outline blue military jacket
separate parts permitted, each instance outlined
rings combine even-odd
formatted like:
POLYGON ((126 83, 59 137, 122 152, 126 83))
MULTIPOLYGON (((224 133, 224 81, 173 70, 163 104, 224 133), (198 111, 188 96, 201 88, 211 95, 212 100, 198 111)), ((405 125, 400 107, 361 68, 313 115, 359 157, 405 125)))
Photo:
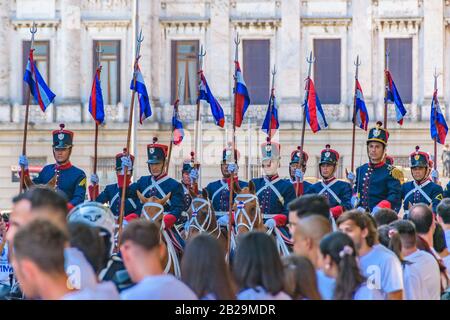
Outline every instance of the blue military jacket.
MULTIPOLYGON (((227 181, 224 179, 214 181, 208 184, 206 187, 207 192, 212 204, 214 210, 217 215, 221 215, 225 214, 229 212, 229 195, 230 191, 229 190, 227 181)), ((248 186, 248 183, 240 180, 238 180, 240 188, 244 188, 248 186)), ((235 198, 235 192, 232 197, 235 198)))
POLYGON ((343 211, 352 209, 351 201, 352 193, 352 189, 350 183, 346 182, 334 178, 327 181, 320 181, 312 185, 306 190, 305 194, 319 194, 323 195, 328 198, 329 202, 331 208, 337 206, 341 206, 345 209, 343 211))
POLYGON ((375 206, 377 206, 381 201, 386 200, 390 202, 391 208, 397 212, 400 210, 401 204, 401 185, 399 180, 392 175, 392 171, 396 168, 383 162, 375 165, 367 163, 361 166, 356 169, 356 179, 354 188, 355 188, 354 192, 358 194, 359 199, 358 206, 360 206, 371 212, 375 206))
POLYGON ((270 178, 266 177, 256 178, 252 180, 256 188, 256 193, 258 197, 261 210, 265 217, 270 219, 271 215, 282 214, 288 217, 288 204, 296 198, 295 190, 293 184, 286 179, 282 179, 277 176, 274 176, 270 178))
POLYGON ((137 197, 137 191, 147 198, 155 196, 161 199, 165 197, 170 191, 171 197, 164 207, 164 212, 169 213, 175 216, 179 219, 183 210, 184 202, 184 197, 182 185, 176 180, 165 175, 162 175, 156 179, 152 176, 144 176, 140 178, 134 183, 131 184, 127 189, 127 197, 137 197))
MULTIPOLYGON (((106 186, 104 190, 99 194, 95 201, 101 203, 109 203, 110 208, 114 215, 117 216, 120 214, 121 190, 117 183, 115 184, 111 184, 106 186)), ((141 210, 141 204, 139 198, 135 197, 128 197, 125 203, 124 216, 134 213, 140 216, 141 210)))
POLYGON ((285 180, 289 182, 294 186, 294 189, 298 198, 300 196, 304 194, 305 194, 308 189, 308 188, 312 186, 312 183, 309 182, 305 180, 299 185, 303 185, 303 192, 301 192, 300 187, 297 194, 297 190, 296 186, 297 182, 291 178, 289 178, 285 180))
POLYGON ((84 202, 86 193, 86 176, 84 172, 70 163, 63 166, 58 166, 55 164, 46 165, 41 171, 37 177, 32 180, 34 184, 46 184, 57 174, 56 189, 62 191, 67 198, 70 207, 73 207, 83 202, 84 202))
POLYGON ((409 204, 413 205, 419 203, 432 204, 432 208, 433 212, 436 212, 436 208, 437 206, 443 198, 443 191, 442 187, 435 183, 430 180, 432 179, 427 179, 419 185, 416 181, 411 181, 407 182, 402 185, 402 192, 403 206, 404 210, 409 210, 409 204))

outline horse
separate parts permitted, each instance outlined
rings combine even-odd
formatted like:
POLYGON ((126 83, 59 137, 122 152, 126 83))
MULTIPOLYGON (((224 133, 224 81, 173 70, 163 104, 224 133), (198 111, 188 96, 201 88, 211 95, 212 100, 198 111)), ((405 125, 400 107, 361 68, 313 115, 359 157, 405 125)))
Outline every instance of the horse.
POLYGON ((163 199, 153 196, 147 198, 138 191, 137 192, 138 197, 143 205, 142 209, 141 218, 151 221, 160 226, 161 236, 162 237, 161 242, 165 245, 166 253, 162 259, 162 265, 165 266, 164 272, 174 274, 178 279, 181 276, 180 261, 182 250, 181 246, 177 245, 172 239, 174 239, 173 231, 165 229, 163 218, 164 214, 164 206, 171 197, 170 191, 163 199), (178 250, 179 254, 176 254, 178 250))
POLYGON ((202 233, 206 233, 214 237, 220 242, 224 249, 226 248, 227 235, 221 229, 217 222, 217 219, 213 208, 208 196, 208 191, 204 188, 201 195, 197 195, 194 191, 190 190, 192 201, 187 212, 189 220, 189 227, 185 232, 187 240, 191 239, 197 235, 202 233))
POLYGON ((233 189, 236 194, 233 208, 234 214, 235 229, 232 233, 232 248, 234 249, 236 245, 235 238, 242 234, 253 231, 257 231, 264 232, 269 235, 273 235, 275 238, 278 250, 281 255, 289 255, 290 253, 285 241, 285 238, 282 233, 277 227, 273 228, 268 228, 264 223, 264 217, 259 206, 258 198, 256 195, 256 188, 253 182, 249 181, 249 186, 241 189, 238 183, 234 182, 233 189))

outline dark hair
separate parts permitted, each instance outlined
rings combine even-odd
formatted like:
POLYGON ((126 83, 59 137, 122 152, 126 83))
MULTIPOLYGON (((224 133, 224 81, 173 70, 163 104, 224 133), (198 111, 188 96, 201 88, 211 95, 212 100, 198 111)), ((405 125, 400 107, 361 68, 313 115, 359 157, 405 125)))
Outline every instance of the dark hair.
POLYGON ((377 231, 378 233, 378 239, 381 244, 395 253, 395 254, 401 262, 403 261, 401 252, 402 248, 402 244, 400 236, 398 232, 390 226, 388 225, 381 225, 383 226, 378 227, 377 231))
POLYGON ((323 256, 330 256, 332 260, 338 267, 338 273, 334 292, 333 299, 338 300, 352 300, 356 291, 365 282, 365 278, 361 274, 356 257, 356 250, 352 239, 344 233, 340 232, 333 232, 324 237, 320 243, 320 250, 323 256))
POLYGON ((366 213, 362 213, 357 210, 351 210, 346 212, 345 212, 338 218, 336 222, 338 226, 343 223, 349 220, 353 221, 360 229, 367 229, 368 231, 367 237, 365 238, 368 246, 371 247, 375 245, 377 241, 378 237, 376 228, 376 224, 374 221, 373 217, 366 213))
POLYGON ((300 299, 317 300, 321 300, 321 296, 318 290, 317 278, 315 269, 311 261, 307 257, 292 255, 282 257, 282 261, 284 268, 285 280, 284 282, 285 290, 293 299, 302 300, 300 299))
POLYGON ((34 262, 43 272, 49 273, 64 273, 64 248, 68 239, 66 233, 48 220, 39 218, 32 221, 18 230, 14 237, 13 247, 15 257, 19 260, 26 258, 34 262))
POLYGON ((441 200, 436 209, 437 214, 440 216, 445 224, 450 224, 450 198, 443 198, 445 199, 441 200))
POLYGON ((151 251, 159 246, 161 242, 160 231, 158 226, 154 223, 150 221, 144 220, 134 220, 127 225, 123 232, 121 241, 121 245, 125 243, 126 241, 130 241, 142 247, 147 251, 151 251))
POLYGON ((397 231, 400 236, 401 242, 402 242, 402 246, 408 249, 415 247, 417 243, 416 238, 417 234, 415 226, 411 221, 407 220, 399 220, 391 223, 389 226, 397 231))
POLYGON ((445 235, 445 233, 441 225, 437 223, 436 222, 436 227, 433 234, 433 246, 435 250, 439 253, 442 253, 447 247, 445 235))
POLYGON ((330 207, 327 199, 325 196, 316 194, 307 194, 292 201, 288 205, 288 210, 296 212, 299 218, 309 215, 313 215, 315 214, 320 215, 328 219, 330 218, 330 207))
POLYGON ((430 229, 433 223, 433 214, 430 208, 424 204, 420 203, 412 206, 412 207, 409 211, 408 219, 413 222, 416 228, 417 233, 422 234, 427 233, 430 229))
POLYGON ((397 214, 394 210, 387 208, 383 208, 379 210, 373 215, 373 217, 378 227, 383 225, 387 225, 394 221, 398 220, 398 218, 397 214))
POLYGON ((16 196, 12 200, 14 204, 22 200, 28 200, 31 205, 31 210, 47 209, 53 212, 61 215, 61 219, 65 221, 68 213, 67 202, 65 195, 63 195, 61 191, 57 192, 46 186, 42 185, 35 185, 23 193, 16 196))
POLYGON ((264 288, 269 293, 273 295, 277 294, 283 290, 284 272, 279 253, 278 253, 274 239, 270 236, 261 232, 251 232, 244 235, 239 239, 235 256, 233 260, 233 272, 238 288, 243 290, 260 286, 264 288))
POLYGON ((78 248, 84 255, 93 268, 96 274, 98 274, 105 267, 109 257, 109 253, 106 251, 104 242, 100 234, 100 228, 87 225, 88 224, 73 222, 68 224, 69 238, 70 243, 71 247, 78 248))
POLYGON ((209 294, 213 294, 217 300, 235 300, 235 294, 234 286, 232 282, 231 274, 225 261, 225 251, 217 240, 211 236, 206 234, 202 234, 195 237, 187 243, 181 262, 181 278, 194 292, 200 298, 207 296, 209 294))

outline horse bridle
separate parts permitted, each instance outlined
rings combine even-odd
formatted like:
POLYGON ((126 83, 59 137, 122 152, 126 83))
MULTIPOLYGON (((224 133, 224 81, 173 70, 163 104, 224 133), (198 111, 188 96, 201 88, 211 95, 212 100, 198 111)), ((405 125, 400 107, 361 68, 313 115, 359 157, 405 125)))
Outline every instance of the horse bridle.
POLYGON ((190 206, 192 213, 189 223, 188 234, 191 228, 197 229, 200 233, 206 233, 212 234, 218 230, 219 230, 217 238, 219 238, 221 233, 218 224, 217 224, 215 229, 210 232, 207 231, 211 225, 212 221, 212 214, 211 205, 210 201, 202 198, 193 198, 190 206), (201 225, 197 218, 197 214, 205 205, 209 209, 205 219, 201 225), (199 207, 195 208, 193 203, 197 203, 200 202, 201 204, 199 207))
POLYGON ((235 235, 240 226, 246 227, 249 231, 253 230, 257 217, 261 221, 261 211, 259 205, 258 197, 253 194, 238 194, 235 201, 237 208, 234 214, 234 220, 236 224, 235 229, 235 235), (245 209, 245 204, 254 200, 256 201, 256 208, 255 206, 256 214, 252 221, 245 209), (238 223, 237 220, 238 216, 241 212, 246 221, 238 223), (244 201, 236 199, 239 197, 248 198, 244 201))
MULTIPOLYGON (((163 214, 164 210, 164 206, 158 203, 154 202, 147 202, 142 205, 141 215, 143 215, 147 220, 151 221, 155 221, 159 216, 163 214), (145 210, 146 207, 155 207, 159 208, 159 210, 156 215, 152 218, 149 216, 145 210)), ((164 229, 164 221, 162 218, 161 229, 161 230, 164 229)))

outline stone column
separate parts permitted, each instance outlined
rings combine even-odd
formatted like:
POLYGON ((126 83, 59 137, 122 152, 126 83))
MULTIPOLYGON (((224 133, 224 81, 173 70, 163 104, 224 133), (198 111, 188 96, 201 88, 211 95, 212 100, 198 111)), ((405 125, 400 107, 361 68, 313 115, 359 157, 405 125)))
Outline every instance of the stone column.
POLYGON ((0 61, 4 62, 0 64, 0 122, 6 122, 10 121, 9 91, 9 77, 11 70, 10 71, 9 56, 9 50, 12 48, 8 45, 9 39, 9 35, 11 32, 9 21, 9 1, 0 1, 0 26, 2 26, 0 29, 0 61))
POLYGON ((82 107, 80 94, 81 86, 81 68, 80 64, 81 60, 81 5, 80 0, 61 0, 61 27, 58 31, 57 52, 51 55, 59 58, 58 73, 58 83, 54 83, 59 86, 59 96, 56 102, 58 104, 57 113, 57 121, 77 122, 81 121, 82 107))

